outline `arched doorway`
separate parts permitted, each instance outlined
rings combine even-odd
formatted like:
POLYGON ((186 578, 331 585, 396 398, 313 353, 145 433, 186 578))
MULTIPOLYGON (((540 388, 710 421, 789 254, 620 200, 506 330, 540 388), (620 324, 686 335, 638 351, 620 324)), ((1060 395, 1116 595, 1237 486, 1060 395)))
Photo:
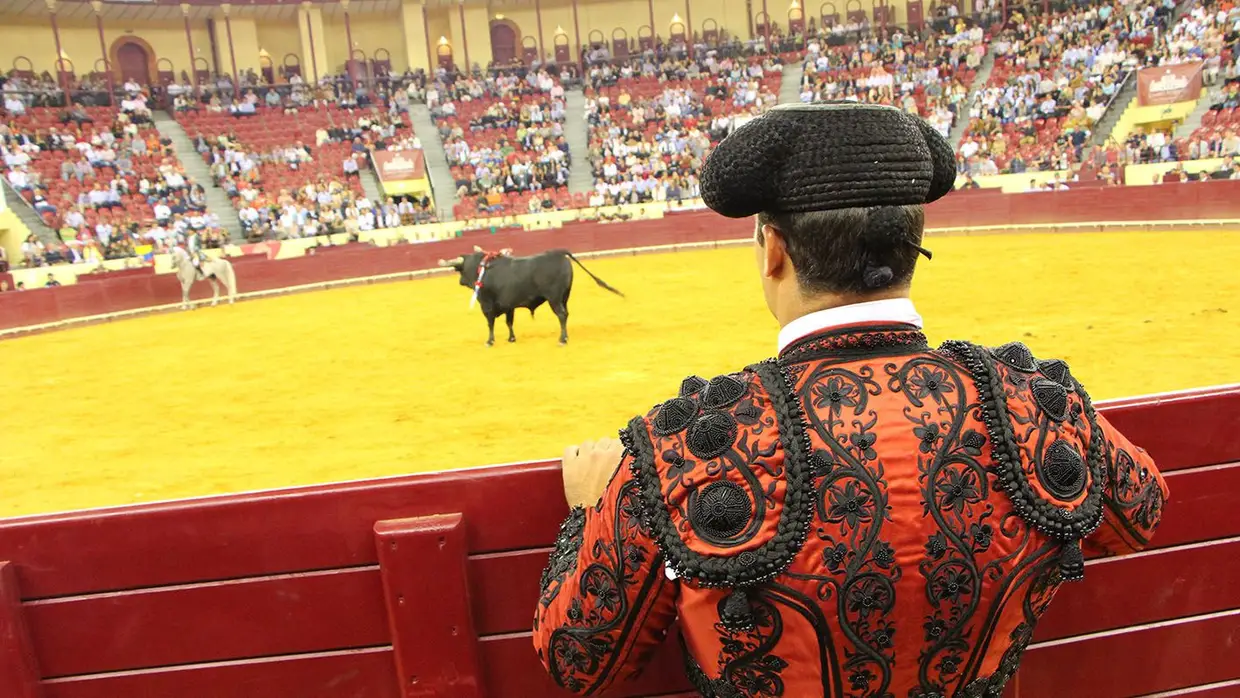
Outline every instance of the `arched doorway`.
POLYGON ((131 79, 143 86, 152 85, 152 76, 157 73, 155 53, 149 43, 135 36, 121 36, 112 43, 109 51, 112 67, 117 78, 122 82, 131 79))
POLYGON ((491 41, 493 61, 498 64, 509 64, 517 57, 520 33, 518 27, 510 20, 492 20, 490 24, 491 41))

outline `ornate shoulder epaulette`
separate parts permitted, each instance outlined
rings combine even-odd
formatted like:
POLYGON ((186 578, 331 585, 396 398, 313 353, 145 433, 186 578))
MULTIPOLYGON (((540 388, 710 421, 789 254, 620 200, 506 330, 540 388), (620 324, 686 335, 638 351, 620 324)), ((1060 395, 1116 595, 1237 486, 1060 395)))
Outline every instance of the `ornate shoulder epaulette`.
POLYGON ((774 361, 758 364, 741 373, 720 376, 708 381, 692 376, 683 382, 679 396, 655 408, 649 415, 633 419, 621 437, 634 457, 632 471, 639 485, 643 519, 665 556, 671 575, 707 586, 734 588, 735 592, 720 609, 722 621, 743 627, 749 612, 745 588, 764 582, 785 570, 804 542, 812 509, 811 470, 806 457, 809 450, 799 406, 780 367, 774 361))
POLYGON ((1099 527, 1103 516, 1102 498, 1106 476, 1102 436, 1090 398, 1061 359, 1038 360, 1026 346, 1015 342, 991 349, 960 341, 947 341, 939 349, 967 366, 978 388, 985 423, 990 434, 999 481, 1020 516, 1033 528, 1064 543, 1060 558, 1061 578, 1070 581, 1081 579, 1085 568, 1081 541, 1099 527))

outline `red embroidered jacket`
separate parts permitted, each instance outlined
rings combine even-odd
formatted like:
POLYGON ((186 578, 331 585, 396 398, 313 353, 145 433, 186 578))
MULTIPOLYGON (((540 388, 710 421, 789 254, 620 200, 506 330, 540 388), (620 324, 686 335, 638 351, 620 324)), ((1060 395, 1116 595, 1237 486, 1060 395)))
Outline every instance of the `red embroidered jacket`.
POLYGON ((1142 549, 1159 522, 1167 488, 1151 459, 1096 414, 1085 391, 1062 360, 1038 360, 1020 343, 989 349, 954 341, 932 351, 914 328, 896 326, 820 333, 796 343, 775 360, 711 380, 686 378, 679 395, 631 422, 622 434, 627 454, 597 506, 570 514, 543 576, 533 635, 537 653, 558 685, 580 694, 591 695, 636 672, 674 623, 679 623, 690 680, 704 697, 998 698, 1059 584, 1082 577, 1085 551, 1114 554, 1142 549))

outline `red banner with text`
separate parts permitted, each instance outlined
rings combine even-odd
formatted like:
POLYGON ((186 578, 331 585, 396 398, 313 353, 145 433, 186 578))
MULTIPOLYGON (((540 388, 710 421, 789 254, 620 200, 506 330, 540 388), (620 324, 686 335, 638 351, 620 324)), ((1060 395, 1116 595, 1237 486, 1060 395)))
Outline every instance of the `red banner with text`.
POLYGON ((1163 105, 1196 100, 1200 97, 1203 84, 1202 77, 1202 61, 1146 68, 1138 70, 1138 99, 1141 106, 1163 105))

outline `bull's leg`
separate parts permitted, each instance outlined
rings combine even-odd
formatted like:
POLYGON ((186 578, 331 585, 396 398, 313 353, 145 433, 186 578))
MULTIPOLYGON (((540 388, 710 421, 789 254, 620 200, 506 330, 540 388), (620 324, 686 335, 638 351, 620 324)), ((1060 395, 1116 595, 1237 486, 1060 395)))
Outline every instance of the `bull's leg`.
POLYGON ((487 319, 489 334, 486 344, 489 347, 494 345, 494 324, 496 316, 488 314, 486 317, 487 319))
POLYGON ((551 306, 553 312, 559 320, 561 328, 561 334, 559 342, 562 345, 566 344, 568 340, 567 330, 568 312, 566 302, 553 303, 551 306))
POLYGON ((509 310, 506 314, 506 321, 509 333, 508 342, 512 343, 516 341, 516 339, 513 327, 514 322, 515 310, 509 310))

